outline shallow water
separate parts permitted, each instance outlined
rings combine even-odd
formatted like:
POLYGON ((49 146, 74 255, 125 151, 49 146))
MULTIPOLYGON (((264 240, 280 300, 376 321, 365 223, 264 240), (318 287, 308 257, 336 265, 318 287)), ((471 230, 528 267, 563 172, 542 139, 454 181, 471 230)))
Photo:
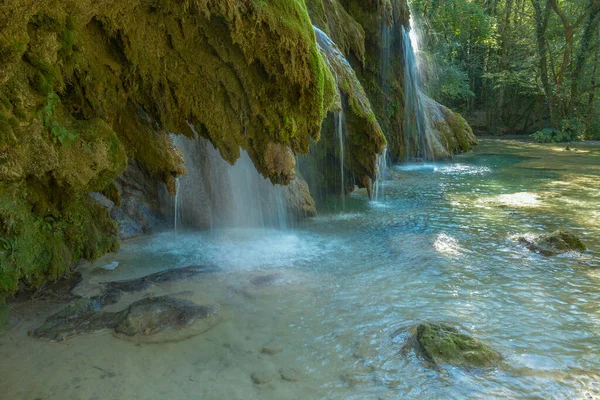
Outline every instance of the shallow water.
MULTIPOLYGON (((578 151, 562 151, 563 147, 485 140, 474 152, 456 157, 452 162, 390 167, 391 179, 385 182, 384 200, 370 203, 360 190, 346 199, 345 213, 324 212, 292 230, 227 229, 210 232, 165 233, 124 242, 120 253, 82 267, 86 280, 77 291, 88 296, 97 290, 99 282, 146 275, 162 269, 198 263, 218 266, 222 270, 195 281, 168 284, 148 290, 154 295, 192 290, 222 305, 220 324, 206 333, 180 342, 155 345, 137 345, 101 332, 56 343, 30 338, 27 334, 58 306, 41 303, 19 305, 13 312, 22 319, 0 337, 1 399, 301 399, 496 398, 587 399, 600 397, 600 144, 577 145, 578 151), (403 344, 392 333, 425 320, 442 320, 459 324, 505 356, 504 362, 491 371, 468 371, 450 367, 432 371, 416 357, 399 354, 403 344), (577 232, 590 249, 586 253, 547 258, 530 252, 514 240, 515 234, 540 233, 561 227, 577 232), (251 283, 252 278, 276 273, 275 284, 263 287, 251 283), (293 383, 279 378, 279 369, 294 368, 299 380, 293 383), (262 386, 252 383, 251 373, 271 374, 274 380, 262 386), (261 349, 270 342, 283 349, 274 355, 262 354, 261 349), (121 265, 110 272, 97 267, 117 260, 121 265)), ((340 209, 332 198, 329 209, 340 209)), ((147 292, 130 296, 133 301, 147 292)))

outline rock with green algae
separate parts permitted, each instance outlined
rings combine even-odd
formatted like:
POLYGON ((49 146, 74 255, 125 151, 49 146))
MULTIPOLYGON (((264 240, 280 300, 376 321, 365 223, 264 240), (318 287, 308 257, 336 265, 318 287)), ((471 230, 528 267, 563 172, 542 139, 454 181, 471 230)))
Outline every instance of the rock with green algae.
POLYGON ((582 252, 587 250, 586 246, 581 241, 577 236, 570 232, 559 230, 553 231, 555 232, 540 235, 536 237, 523 236, 519 238, 519 241, 527 246, 530 250, 541 254, 545 256, 550 256, 564 253, 572 251, 582 252))
POLYGON ((430 134, 434 136, 434 142, 438 145, 433 148, 432 157, 436 159, 451 158, 454 154, 466 152, 478 143, 478 142, 470 126, 462 116, 437 102, 425 95, 421 93, 422 103, 424 106, 431 130, 430 134))
POLYGON ((481 342, 477 339, 446 323, 422 323, 415 328, 416 332, 411 339, 418 353, 422 354, 425 358, 436 366, 445 365, 450 365, 462 367, 472 367, 483 368, 492 367, 502 360, 502 355, 481 342))

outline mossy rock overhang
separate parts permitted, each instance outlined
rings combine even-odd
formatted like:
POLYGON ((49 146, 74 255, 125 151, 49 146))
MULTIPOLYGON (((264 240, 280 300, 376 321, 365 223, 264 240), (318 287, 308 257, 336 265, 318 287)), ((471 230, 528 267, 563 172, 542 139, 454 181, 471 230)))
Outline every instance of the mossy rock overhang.
POLYGON ((303 0, 171 1, 47 0, 32 2, 16 0, 0 7, 0 238, 7 240, 0 256, 0 298, 16 289, 19 281, 35 286, 69 272, 71 265, 80 258, 94 259, 119 248, 117 227, 106 209, 89 197, 89 192, 102 192, 118 204, 118 194, 112 183, 124 171, 128 159, 142 163, 155 178, 174 190, 176 177, 184 172, 182 158, 169 139, 169 132, 193 136, 193 127, 216 146, 225 160, 234 163, 243 148, 248 152, 258 171, 276 183, 289 183, 294 177, 294 155, 308 151, 310 140, 318 140, 322 120, 333 104, 334 80, 318 50, 308 12, 303 0))

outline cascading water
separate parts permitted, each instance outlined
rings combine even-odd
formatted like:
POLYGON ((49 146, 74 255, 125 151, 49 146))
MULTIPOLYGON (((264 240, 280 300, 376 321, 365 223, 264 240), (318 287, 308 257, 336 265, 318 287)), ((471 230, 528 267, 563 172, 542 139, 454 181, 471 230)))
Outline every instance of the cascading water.
POLYGON ((411 30, 409 34, 402 26, 403 47, 405 67, 404 70, 404 81, 405 103, 403 129, 403 134, 405 153, 405 161, 423 160, 421 161, 431 160, 435 155, 434 149, 441 147, 437 138, 432 132, 423 102, 426 97, 422 92, 420 82, 417 54, 419 47, 413 18, 411 16, 411 30))
POLYGON ((383 201, 385 198, 385 194, 384 183, 387 176, 388 164, 388 159, 387 146, 381 154, 377 154, 377 171, 375 183, 374 194, 374 201, 383 201))
POLYGON ((179 205, 180 183, 180 179, 179 176, 176 180, 176 192, 174 198, 174 215, 173 222, 174 230, 177 231, 180 225, 180 212, 179 205))
POLYGON ((336 112, 336 129, 338 138, 339 146, 339 157, 338 157, 340 164, 340 181, 341 189, 340 193, 342 200, 342 209, 346 208, 345 207, 345 191, 344 168, 344 115, 343 110, 336 112))
MULTIPOLYGON (((352 72, 352 68, 344 56, 335 45, 331 39, 321 30, 315 26, 313 26, 318 45, 322 52, 330 56, 324 58, 329 65, 329 68, 334 76, 334 78, 339 88, 338 75, 336 72, 336 66, 352 72), (329 58, 334 59, 335 67, 329 58)), ((338 103, 339 111, 335 111, 334 116, 335 130, 337 135, 338 147, 338 159, 340 167, 340 194, 342 198, 342 208, 345 208, 345 188, 344 157, 345 151, 344 147, 345 125, 345 120, 343 108, 342 94, 338 87, 338 103)))
POLYGON ((174 201, 174 225, 176 229, 201 228, 216 229, 226 227, 271 227, 283 229, 288 225, 287 209, 283 186, 274 185, 257 172, 248 154, 242 150, 240 157, 233 166, 226 162, 208 140, 200 137, 196 133, 196 138, 192 140, 180 135, 173 136, 173 141, 184 157, 187 174, 178 178, 177 192, 174 201))

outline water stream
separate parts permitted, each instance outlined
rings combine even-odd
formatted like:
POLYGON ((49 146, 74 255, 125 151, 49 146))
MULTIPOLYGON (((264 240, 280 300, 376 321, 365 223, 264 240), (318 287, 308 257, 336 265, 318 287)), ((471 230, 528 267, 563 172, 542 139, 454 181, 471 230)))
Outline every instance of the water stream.
POLYGON ((442 148, 437 137, 433 132, 428 118, 426 114, 426 109, 425 105, 426 97, 421 88, 418 53, 419 49, 418 39, 414 19, 410 18, 411 30, 407 31, 402 27, 404 66, 404 83, 405 103, 403 124, 404 154, 405 161, 429 161, 435 158, 435 154, 434 149, 442 148))
POLYGON ((213 330, 180 342, 142 346, 115 338, 105 331, 56 343, 35 339, 26 334, 59 306, 45 303, 24 304, 13 311, 22 321, 0 336, 0 375, 3 381, 2 399, 171 399, 462 399, 497 398, 584 399, 600 397, 600 240, 600 144, 575 146, 579 151, 563 151, 562 147, 485 140, 473 153, 458 156, 451 162, 409 164, 389 167, 383 204, 369 201, 362 190, 347 196, 345 213, 323 213, 291 230, 244 226, 161 234, 123 242, 121 252, 83 267, 84 282, 77 291, 84 296, 93 293, 102 281, 141 276, 163 269, 198 263, 218 266, 222 270, 197 281, 171 283, 152 288, 138 297, 191 290, 221 304, 221 322, 213 330), (505 361, 495 369, 482 372, 453 368, 431 369, 413 355, 402 355, 401 344, 391 336, 394 330, 428 320, 456 322, 504 355, 505 361), (587 253, 546 258, 528 251, 514 240, 514 234, 546 232, 560 227, 574 230, 590 248, 587 253), (250 377, 254 372, 275 376, 268 384, 256 385, 250 377), (255 277, 276 276, 272 286, 253 285, 255 277), (297 381, 281 380, 281 370, 295 369, 297 381), (111 261, 121 262, 115 271, 105 271, 98 266, 111 261), (260 351, 268 344, 282 350, 270 355, 260 351))

